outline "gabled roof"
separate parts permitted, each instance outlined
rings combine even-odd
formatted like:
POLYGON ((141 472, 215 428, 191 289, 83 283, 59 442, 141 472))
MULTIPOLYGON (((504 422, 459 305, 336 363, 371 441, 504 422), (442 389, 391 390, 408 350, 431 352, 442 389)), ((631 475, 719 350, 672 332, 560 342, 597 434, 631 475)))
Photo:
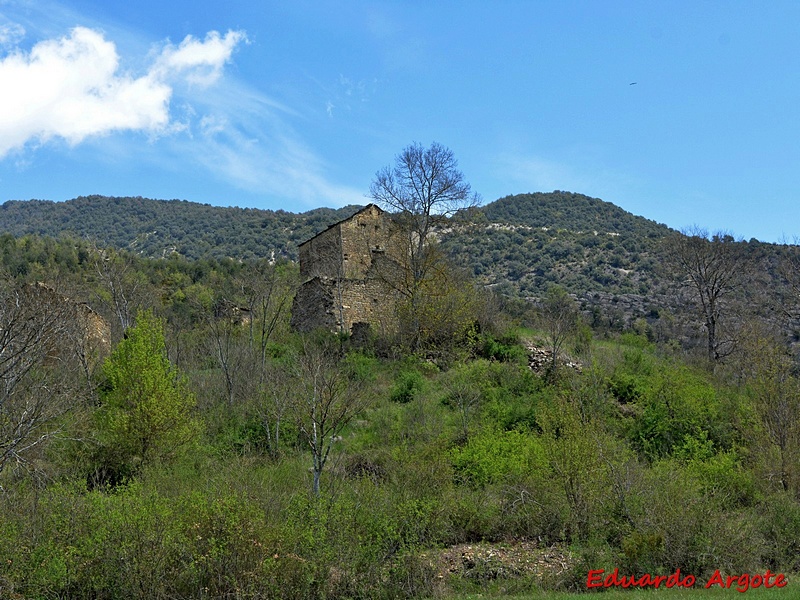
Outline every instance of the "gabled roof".
POLYGON ((384 213, 385 211, 377 205, 373 203, 370 203, 352 215, 348 217, 330 225, 323 231, 319 232, 307 240, 299 244, 298 243, 298 248, 307 243, 311 241, 323 233, 339 225, 356 217, 366 211, 372 207, 376 208, 380 213, 384 213))

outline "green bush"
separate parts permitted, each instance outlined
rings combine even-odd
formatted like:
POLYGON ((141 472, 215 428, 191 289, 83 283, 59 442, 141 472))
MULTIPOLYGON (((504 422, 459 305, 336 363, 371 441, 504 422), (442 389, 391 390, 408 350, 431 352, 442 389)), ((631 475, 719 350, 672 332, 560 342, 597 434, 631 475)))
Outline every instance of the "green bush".
POLYGON ((757 507, 757 525, 764 542, 762 559, 766 566, 775 572, 800 572, 800 503, 788 493, 780 492, 769 496, 757 507))
POLYGON ((502 432, 487 430, 477 436, 472 437, 466 446, 451 450, 450 455, 457 480, 474 487, 481 487, 499 482, 519 480, 525 475, 533 471, 546 469, 546 460, 541 446, 536 436, 530 433, 515 430, 502 432))
POLYGON ((404 370, 398 375, 390 392, 390 401, 400 403, 408 403, 415 399, 424 388, 426 383, 423 375, 415 370, 404 370))
POLYGON ((510 362, 520 364, 526 363, 527 358, 527 351, 520 345, 518 340, 509 337, 497 339, 487 334, 482 335, 477 348, 477 355, 482 358, 503 362, 510 362))

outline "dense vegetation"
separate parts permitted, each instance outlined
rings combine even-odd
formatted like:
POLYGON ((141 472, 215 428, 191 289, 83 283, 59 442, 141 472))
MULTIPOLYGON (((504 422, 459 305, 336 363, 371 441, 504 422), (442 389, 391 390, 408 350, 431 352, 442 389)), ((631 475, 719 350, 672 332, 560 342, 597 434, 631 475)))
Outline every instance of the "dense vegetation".
MULTIPOLYGON (((13 392, 0 397, 0 435, 38 403, 40 421, 0 471, 0 596, 14 598, 402 598, 476 591, 585 590, 588 570, 669 574, 678 569, 705 581, 717 568, 727 574, 800 571, 800 411, 796 362, 782 336, 791 316, 778 323, 773 306, 785 306, 796 273, 775 246, 719 241, 744 251, 754 276, 783 281, 783 287, 759 285, 744 307, 726 303, 720 319, 736 332, 736 350, 710 365, 701 335, 685 337, 683 321, 656 307, 639 319, 610 321, 604 307, 595 315, 587 296, 551 286, 540 307, 475 291, 469 325, 447 331, 413 353, 392 336, 298 335, 288 328, 289 310, 298 275, 296 264, 280 259, 149 257, 75 239, 0 235, 0 310, 3 377, 16 376, 13 392), (42 281, 64 298, 89 304, 111 324, 111 352, 94 352, 80 336, 59 334, 49 346, 26 334, 11 343, 13 309, 42 281), (24 372, 4 358, 24 347, 41 349, 24 372)), ((603 250, 636 253, 663 279, 671 276, 655 237, 526 230, 525 222, 495 227, 484 240, 478 218, 460 227, 475 239, 450 253, 456 258, 507 235, 492 252, 521 250, 522 268, 552 244, 566 240, 575 245, 560 258, 592 261, 603 250)), ((593 280, 555 262, 534 289, 554 283, 588 287, 593 280)))
POLYGON ((502 198, 485 206, 482 211, 490 222, 541 228, 622 235, 633 234, 648 238, 661 238, 670 233, 669 227, 629 213, 611 203, 579 194, 562 191, 555 191, 550 193, 519 194, 502 198))
POLYGON ((177 200, 159 201, 136 197, 106 197, 94 195, 63 202, 38 200, 24 201, 9 201, 0 206, 0 230, 19 236, 30 234, 58 237, 66 234, 74 238, 92 240, 100 245, 124 249, 149 257, 166 257, 175 254, 192 259, 218 259, 297 258, 297 244, 309 238, 330 224, 353 214, 359 207, 346 207, 339 209, 321 208, 298 214, 282 211, 217 207, 177 200))
MULTIPOLYGON (((672 232, 665 226, 631 214, 607 202, 575 193, 559 192, 511 195, 460 215, 441 233, 442 247, 456 264, 471 271, 481 284, 491 286, 504 295, 539 298, 555 282, 577 296, 590 294, 609 295, 600 303, 604 309, 618 308, 609 304, 611 296, 629 296, 636 309, 625 309, 625 320, 630 322, 647 314, 654 303, 661 308, 676 309, 658 269, 664 262, 662 241, 672 232)), ((36 235, 88 240, 101 247, 113 247, 149 258, 178 257, 201 260, 297 260, 297 244, 360 208, 353 206, 337 209, 320 208, 303 213, 219 207, 176 200, 163 201, 140 198, 113 198, 91 195, 64 202, 39 201, 8 201, 0 207, 0 230, 17 237, 36 235)), ((767 259, 781 248, 751 240, 752 253, 764 261, 767 274, 774 273, 774 260, 767 259)))

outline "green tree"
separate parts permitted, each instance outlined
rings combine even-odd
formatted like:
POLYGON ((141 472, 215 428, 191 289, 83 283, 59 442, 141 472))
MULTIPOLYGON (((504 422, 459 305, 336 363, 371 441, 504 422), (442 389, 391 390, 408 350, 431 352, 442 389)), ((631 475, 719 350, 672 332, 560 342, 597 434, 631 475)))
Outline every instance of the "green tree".
POLYGON ((115 455, 130 468, 159 460, 171 458, 195 439, 199 433, 200 423, 191 415, 196 400, 188 389, 187 382, 170 363, 166 351, 163 321, 147 311, 138 314, 135 326, 129 328, 124 339, 120 342, 104 365, 104 371, 110 390, 104 395, 101 413, 100 437, 105 447, 113 449, 115 455))

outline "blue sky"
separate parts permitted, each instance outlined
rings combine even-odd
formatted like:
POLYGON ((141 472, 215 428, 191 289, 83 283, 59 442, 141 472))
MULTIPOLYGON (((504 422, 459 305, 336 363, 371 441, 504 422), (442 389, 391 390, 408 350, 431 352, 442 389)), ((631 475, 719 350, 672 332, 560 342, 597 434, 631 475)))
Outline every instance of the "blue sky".
POLYGON ((426 1, 385 2, 146 0, 132 2, 0 0, 0 200, 37 198, 59 200, 92 194, 177 198, 212 204, 302 211, 317 207, 364 203, 371 178, 408 144, 436 141, 452 149, 465 176, 486 203, 510 194, 561 189, 597 197, 676 228, 698 225, 772 242, 800 235, 800 2, 426 1))

